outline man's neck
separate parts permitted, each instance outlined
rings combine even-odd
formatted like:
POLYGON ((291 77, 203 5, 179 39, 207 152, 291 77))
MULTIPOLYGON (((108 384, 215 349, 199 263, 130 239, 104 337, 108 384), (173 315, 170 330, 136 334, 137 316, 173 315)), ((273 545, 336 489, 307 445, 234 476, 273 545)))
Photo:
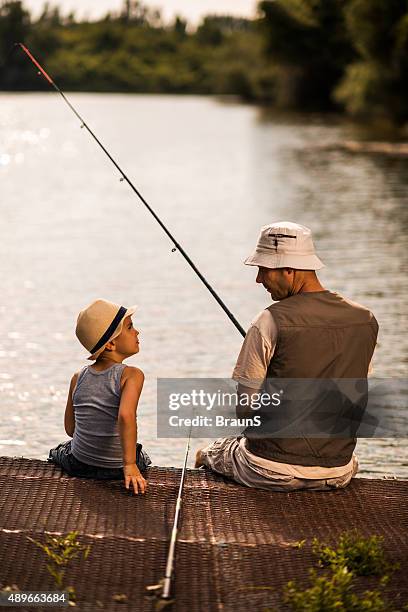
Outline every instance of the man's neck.
POLYGON ((312 293, 318 291, 326 291, 326 290, 321 283, 318 278, 304 278, 299 284, 296 288, 297 289, 296 293, 312 293))
POLYGON ((317 292, 321 291, 325 291, 325 288, 319 283, 315 284, 306 284, 301 287, 298 292, 298 293, 317 292))

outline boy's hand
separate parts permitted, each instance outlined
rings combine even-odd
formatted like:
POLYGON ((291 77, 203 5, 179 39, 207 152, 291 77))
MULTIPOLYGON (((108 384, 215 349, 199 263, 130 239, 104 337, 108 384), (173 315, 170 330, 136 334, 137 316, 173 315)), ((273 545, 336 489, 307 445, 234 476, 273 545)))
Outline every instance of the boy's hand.
POLYGON ((130 483, 132 483, 133 489, 135 494, 138 494, 139 490, 143 495, 147 488, 148 483, 147 482, 142 475, 136 464, 130 464, 123 467, 124 476, 125 480, 125 486, 128 491, 130 487, 130 483))

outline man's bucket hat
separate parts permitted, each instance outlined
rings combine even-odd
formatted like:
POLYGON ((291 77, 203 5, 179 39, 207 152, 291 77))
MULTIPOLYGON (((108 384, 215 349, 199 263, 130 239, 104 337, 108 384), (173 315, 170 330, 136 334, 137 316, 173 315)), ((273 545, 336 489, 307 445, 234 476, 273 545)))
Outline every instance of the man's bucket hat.
POLYGON ((310 229, 297 223, 282 221, 263 226, 261 230, 256 248, 253 254, 244 261, 245 265, 259 266, 267 268, 279 268, 288 267, 301 270, 318 270, 325 267, 321 260, 316 255, 312 237, 312 233, 310 229))
POLYGON ((121 333, 124 319, 136 311, 137 306, 127 308, 103 299, 97 299, 79 313, 76 329, 76 336, 84 347, 91 353, 88 359, 95 360, 103 351, 107 343, 115 338, 121 333))

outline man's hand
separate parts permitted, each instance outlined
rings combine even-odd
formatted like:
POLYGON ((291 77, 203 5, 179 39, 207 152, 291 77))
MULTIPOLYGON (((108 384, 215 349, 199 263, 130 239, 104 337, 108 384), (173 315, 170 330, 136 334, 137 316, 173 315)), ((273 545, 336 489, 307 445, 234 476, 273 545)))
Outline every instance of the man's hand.
POLYGON ((146 492, 148 484, 142 475, 136 464, 124 465, 123 469, 125 481, 125 486, 128 491, 130 487, 130 483, 132 483, 133 489, 135 494, 139 494, 139 490, 143 494, 146 492))

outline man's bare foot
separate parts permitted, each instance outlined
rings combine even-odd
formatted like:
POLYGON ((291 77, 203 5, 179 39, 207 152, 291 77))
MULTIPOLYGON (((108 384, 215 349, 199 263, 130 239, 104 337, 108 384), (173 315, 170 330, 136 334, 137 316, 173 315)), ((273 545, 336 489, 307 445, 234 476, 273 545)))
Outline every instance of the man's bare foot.
POLYGON ((204 464, 202 460, 202 454, 201 450, 203 449, 199 449, 196 453, 195 468, 199 468, 202 466, 204 466, 204 464))

